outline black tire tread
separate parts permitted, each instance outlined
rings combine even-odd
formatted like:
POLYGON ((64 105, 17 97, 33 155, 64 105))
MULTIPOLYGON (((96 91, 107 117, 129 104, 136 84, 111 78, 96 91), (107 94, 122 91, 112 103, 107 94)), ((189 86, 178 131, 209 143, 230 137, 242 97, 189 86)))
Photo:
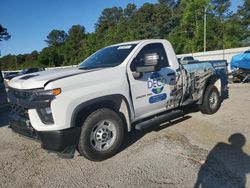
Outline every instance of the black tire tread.
POLYGON ((204 93, 203 100, 202 104, 200 105, 199 106, 199 110, 204 114, 209 114, 209 115, 213 114, 217 112, 221 105, 221 101, 219 93, 217 88, 213 85, 208 85, 204 93), (212 110, 210 107, 209 100, 209 96, 210 94, 214 89, 218 96, 218 102, 217 106, 215 110, 212 110))

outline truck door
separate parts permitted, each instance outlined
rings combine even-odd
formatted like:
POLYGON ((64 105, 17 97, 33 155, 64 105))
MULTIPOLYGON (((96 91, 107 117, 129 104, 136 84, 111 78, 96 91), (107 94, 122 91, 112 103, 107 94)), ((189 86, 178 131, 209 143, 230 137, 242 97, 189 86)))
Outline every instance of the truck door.
POLYGON ((167 57, 165 49, 162 43, 150 43, 143 46, 138 52, 133 59, 131 63, 128 67, 128 75, 130 83, 132 99, 133 102, 136 120, 164 111, 168 109, 168 103, 170 96, 176 85, 176 71, 169 66, 167 57), (141 65, 145 54, 156 54, 159 58, 158 63, 159 61, 159 71, 143 73, 136 73, 136 67, 141 65))
POLYGON ((3 79, 1 69, 0 72, 0 108, 6 106, 7 102, 7 98, 4 84, 4 80, 3 79))

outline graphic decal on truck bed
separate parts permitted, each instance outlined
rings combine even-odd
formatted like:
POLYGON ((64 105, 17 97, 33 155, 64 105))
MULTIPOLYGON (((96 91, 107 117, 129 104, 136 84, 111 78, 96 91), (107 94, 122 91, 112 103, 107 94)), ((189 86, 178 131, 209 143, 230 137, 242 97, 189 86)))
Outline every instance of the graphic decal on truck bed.
POLYGON ((147 85, 148 89, 150 89, 153 95, 154 96, 149 97, 149 103, 151 104, 165 100, 166 100, 167 96, 167 94, 166 93, 162 93, 166 84, 166 80, 160 73, 156 72, 155 72, 148 78, 147 85))
POLYGON ((183 67, 187 70, 186 87, 186 91, 184 96, 183 97, 183 105, 186 104, 193 102, 191 101, 196 101, 202 96, 204 87, 205 87, 206 82, 209 77, 215 74, 214 70, 211 64, 209 63, 199 63, 197 64, 193 64, 183 65, 183 67))
POLYGON ((171 77, 170 80, 171 92, 168 100, 167 101, 166 105, 167 109, 171 109, 176 107, 179 106, 180 101, 183 95, 183 82, 182 75, 186 74, 184 70, 178 69, 177 71, 176 69, 176 74, 171 77))

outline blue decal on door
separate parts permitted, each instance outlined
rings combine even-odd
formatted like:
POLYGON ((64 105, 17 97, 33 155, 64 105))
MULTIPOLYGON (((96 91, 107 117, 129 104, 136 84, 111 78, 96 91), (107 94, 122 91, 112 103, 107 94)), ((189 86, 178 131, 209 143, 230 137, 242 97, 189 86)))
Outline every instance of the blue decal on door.
POLYGON ((148 89, 151 89, 153 95, 154 96, 149 97, 149 102, 150 104, 158 102, 166 99, 167 97, 166 93, 162 93, 163 90, 166 83, 166 79, 159 73, 158 72, 154 72, 148 79, 147 84, 148 89))
POLYGON ((149 99, 149 103, 151 104, 161 101, 165 100, 167 97, 166 93, 162 93, 164 94, 155 95, 150 97, 149 99))

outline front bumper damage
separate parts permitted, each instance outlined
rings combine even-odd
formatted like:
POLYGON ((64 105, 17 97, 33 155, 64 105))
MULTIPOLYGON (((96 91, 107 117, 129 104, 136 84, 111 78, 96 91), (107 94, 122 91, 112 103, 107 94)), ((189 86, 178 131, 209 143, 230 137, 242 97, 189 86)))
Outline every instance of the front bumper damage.
POLYGON ((13 131, 27 137, 35 139, 41 141, 41 147, 49 152, 53 152, 57 153, 59 157, 66 158, 73 158, 75 151, 77 145, 79 140, 80 134, 80 127, 72 127, 68 129, 61 130, 47 131, 36 131, 33 127, 30 121, 29 116, 28 109, 38 109, 48 107, 50 107, 51 102, 54 98, 51 96, 38 96, 40 97, 35 96, 32 90, 18 90, 10 88, 8 92, 8 96, 12 106, 12 109, 10 115, 10 120, 9 124, 13 131))

